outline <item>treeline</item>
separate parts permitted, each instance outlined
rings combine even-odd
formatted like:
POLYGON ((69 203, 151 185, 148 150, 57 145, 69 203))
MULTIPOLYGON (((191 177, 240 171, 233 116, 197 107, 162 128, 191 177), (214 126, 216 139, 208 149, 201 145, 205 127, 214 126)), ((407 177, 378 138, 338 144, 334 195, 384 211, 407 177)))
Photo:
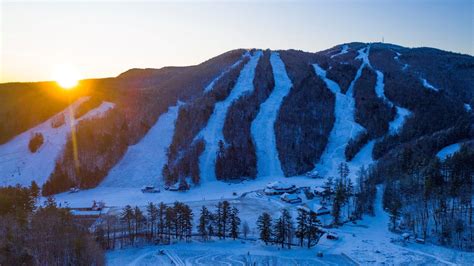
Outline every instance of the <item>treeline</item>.
POLYGON ((176 202, 171 205, 167 205, 162 202, 158 204, 149 203, 144 211, 137 206, 133 207, 129 205, 125 206, 119 216, 107 215, 96 229, 97 239, 105 249, 113 249, 120 247, 142 243, 148 243, 171 244, 173 240, 182 240, 189 241, 194 236, 206 241, 214 237, 221 239, 231 238, 236 239, 243 233, 246 237, 249 231, 248 224, 244 223, 241 227, 241 220, 239 216, 239 210, 227 201, 223 201, 216 204, 214 212, 203 206, 200 211, 197 224, 194 228, 194 215, 191 208, 187 204, 180 202, 176 202))
POLYGON ((444 160, 434 157, 427 157, 421 158, 414 155, 413 149, 405 148, 397 159, 389 165, 384 165, 380 174, 386 178, 386 187, 384 195, 384 207, 388 209, 391 215, 391 229, 396 231, 411 232, 416 237, 425 239, 440 244, 467 250, 474 250, 473 198, 474 186, 474 149, 465 145, 458 152, 444 160))
POLYGON ((52 198, 48 198, 43 207, 36 207, 40 190, 36 183, 32 183, 31 188, 13 187, 0 188, 0 265, 105 265, 104 252, 86 228, 76 221, 67 209, 57 208, 56 204, 52 198))

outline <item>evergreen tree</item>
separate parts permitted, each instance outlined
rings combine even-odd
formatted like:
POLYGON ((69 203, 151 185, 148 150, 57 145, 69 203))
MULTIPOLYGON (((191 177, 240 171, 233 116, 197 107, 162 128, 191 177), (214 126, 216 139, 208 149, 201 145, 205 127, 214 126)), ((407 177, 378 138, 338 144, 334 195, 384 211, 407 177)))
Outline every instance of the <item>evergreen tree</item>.
POLYGON ((302 208, 299 208, 298 210, 297 223, 296 236, 299 240, 300 242, 300 246, 303 246, 304 244, 304 240, 306 237, 308 233, 308 211, 302 208))
POLYGON ((150 226, 150 239, 153 239, 155 234, 155 227, 158 217, 159 213, 158 209, 155 204, 154 204, 151 202, 149 202, 147 206, 147 214, 150 226))
POLYGON ((201 236, 203 240, 208 240, 210 235, 209 232, 210 217, 210 213, 208 209, 204 206, 202 206, 199 219, 199 225, 197 226, 198 232, 201 236))
POLYGON ((142 212, 138 206, 136 206, 133 213, 133 217, 135 225, 135 237, 137 237, 142 226, 143 222, 145 219, 145 218, 142 212))
POLYGON ((130 205, 126 205, 122 211, 121 216, 121 220, 126 223, 127 227, 128 234, 130 242, 131 243, 135 242, 134 241, 133 226, 132 228, 134 216, 134 212, 131 206, 130 205))
POLYGON ((310 212, 310 213, 307 220, 306 236, 307 240, 307 247, 310 248, 318 243, 321 237, 324 233, 320 229, 321 224, 315 212, 310 212))
POLYGON ((230 236, 235 240, 239 235, 239 228, 241 221, 238 215, 239 214, 239 210, 235 207, 232 207, 229 218, 230 222, 230 236))
POLYGON ((260 234, 260 238, 266 245, 271 241, 272 235, 272 219, 269 213, 265 212, 263 214, 258 217, 257 224, 260 234))
POLYGON ((166 223, 166 209, 167 209, 166 205, 162 202, 161 201, 158 207, 158 233, 161 241, 163 240, 163 236, 165 231, 166 223))

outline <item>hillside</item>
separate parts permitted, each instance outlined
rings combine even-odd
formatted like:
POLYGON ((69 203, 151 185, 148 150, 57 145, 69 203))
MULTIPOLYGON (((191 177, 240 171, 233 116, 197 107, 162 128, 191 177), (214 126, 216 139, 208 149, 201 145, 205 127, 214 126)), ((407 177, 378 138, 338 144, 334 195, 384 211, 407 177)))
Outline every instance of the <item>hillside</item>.
MULTIPOLYGON (((44 196, 65 192, 72 188, 89 189, 75 194, 60 193, 57 198, 78 205, 101 199, 113 205, 144 203, 150 199, 167 201, 227 197, 261 188, 270 181, 289 180, 302 186, 322 185, 326 179, 340 177, 340 163, 347 163, 349 180, 356 183, 361 167, 370 168, 370 178, 389 187, 393 196, 408 186, 413 188, 414 172, 441 171, 437 164, 445 163, 457 169, 458 161, 468 160, 473 152, 470 142, 474 141, 474 57, 428 48, 409 48, 383 43, 347 43, 314 53, 292 50, 233 50, 195 66, 154 69, 132 69, 114 78, 82 81, 74 92, 61 92, 51 83, 0 83, 0 186, 27 185, 33 180, 40 185, 44 196), (143 195, 137 188, 150 184, 162 189, 175 186, 195 194, 181 194, 168 191, 153 196, 143 195), (28 147, 39 132, 45 138, 34 152, 28 147), (57 128, 52 127, 53 120, 62 115, 67 121, 57 128), (321 177, 312 180, 304 175, 321 177), (448 154, 456 154, 452 162, 448 154)), ((470 190, 454 192, 453 198, 472 194, 472 182, 470 190)), ((411 195, 423 194, 427 185, 420 185, 411 195)), ((394 201, 384 199, 385 207, 395 207, 394 201)), ((404 202, 405 207, 417 201, 415 196, 413 202, 404 202)))

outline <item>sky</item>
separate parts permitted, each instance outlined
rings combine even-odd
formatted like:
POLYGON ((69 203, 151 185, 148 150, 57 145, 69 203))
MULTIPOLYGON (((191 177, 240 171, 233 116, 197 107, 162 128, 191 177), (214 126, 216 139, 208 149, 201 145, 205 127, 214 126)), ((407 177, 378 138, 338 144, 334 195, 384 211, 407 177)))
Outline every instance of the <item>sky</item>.
POLYGON ((176 1, 172 2, 154 1, 137 2, 125 1, 120 2, 104 1, 66 1, 32 2, 0 0, 0 82, 53 80, 53 70, 65 66, 76 68, 82 78, 114 77, 131 68, 159 68, 165 66, 177 66, 197 64, 232 49, 241 48, 298 49, 308 51, 320 51, 342 43, 356 41, 369 42, 384 41, 410 47, 425 46, 474 55, 474 0, 391 0, 273 1, 176 1))

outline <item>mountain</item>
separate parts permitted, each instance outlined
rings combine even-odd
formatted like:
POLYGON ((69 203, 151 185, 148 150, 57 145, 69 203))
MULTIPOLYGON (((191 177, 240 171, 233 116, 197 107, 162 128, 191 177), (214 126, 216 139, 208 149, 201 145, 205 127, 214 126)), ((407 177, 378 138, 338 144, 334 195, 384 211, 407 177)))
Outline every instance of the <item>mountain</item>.
POLYGON ((348 43, 315 53, 292 50, 279 51, 244 49, 230 51, 196 66, 153 69, 131 69, 114 78, 81 81, 79 88, 72 92, 61 91, 52 83, 1 83, 0 132, 0 185, 28 184, 33 179, 43 186, 44 195, 65 191, 72 187, 91 188, 102 183, 106 186, 135 186, 183 183, 198 184, 214 180, 230 181, 271 176, 295 176, 316 171, 323 176, 337 176, 337 164, 347 160, 353 176, 358 167, 377 161, 385 163, 396 157, 406 145, 416 147, 418 156, 432 157, 445 146, 474 139, 472 107, 474 103, 474 57, 428 48, 409 48, 383 43, 348 43), (55 132, 51 122, 54 117, 67 115, 68 110, 76 114, 74 135, 64 122, 61 134, 55 132), (29 140, 36 132, 43 135, 44 142, 34 153, 28 149, 29 140), (90 115, 104 104, 112 106, 98 115, 90 115), (50 165, 42 169, 30 170, 33 164, 50 165), (48 145, 54 146, 55 152, 46 152, 48 145))

